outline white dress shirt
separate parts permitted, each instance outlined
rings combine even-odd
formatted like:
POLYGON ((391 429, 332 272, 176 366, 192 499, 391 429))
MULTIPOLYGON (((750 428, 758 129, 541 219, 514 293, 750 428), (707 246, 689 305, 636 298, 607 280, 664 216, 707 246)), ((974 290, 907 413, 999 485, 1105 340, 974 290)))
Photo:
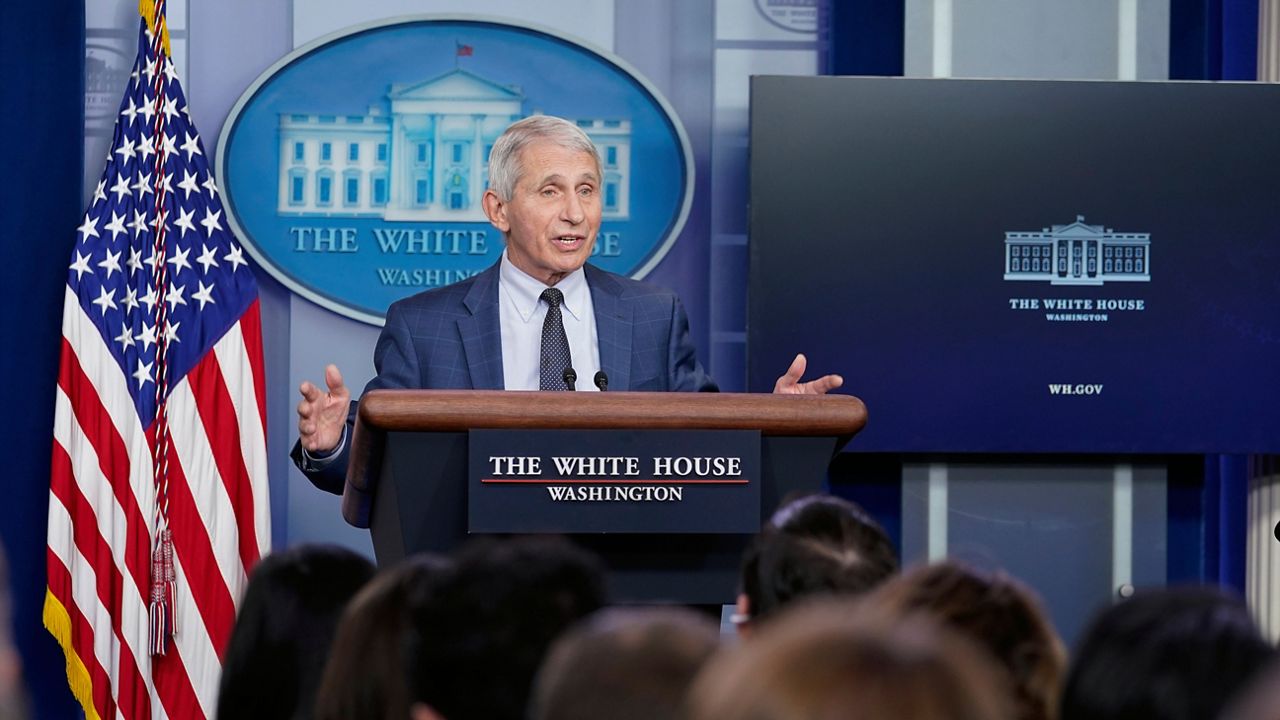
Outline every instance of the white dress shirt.
MULTIPOLYGON (((499 269, 499 318, 501 334, 504 388, 508 390, 539 390, 542 330, 548 307, 539 297, 548 286, 514 266, 504 250, 499 269)), ((592 379, 600 368, 599 347, 593 303, 583 269, 579 268, 562 279, 554 286, 563 293, 562 318, 571 356, 571 365, 577 374, 576 389, 584 391, 597 390, 592 379)))

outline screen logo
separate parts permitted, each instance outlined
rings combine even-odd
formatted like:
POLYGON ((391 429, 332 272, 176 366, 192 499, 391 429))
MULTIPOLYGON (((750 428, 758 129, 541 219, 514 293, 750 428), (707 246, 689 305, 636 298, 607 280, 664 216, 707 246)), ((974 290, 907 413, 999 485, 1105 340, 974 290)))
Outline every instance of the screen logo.
POLYGON ((591 262, 608 270, 640 278, 659 262, 679 235, 691 206, 694 174, 690 143, 672 108, 645 79, 618 57, 545 29, 470 18, 420 17, 358 26, 301 47, 266 71, 239 99, 220 138, 218 161, 230 221, 253 257, 288 288, 334 311, 371 324, 382 324, 386 308, 399 298, 469 277, 491 266, 503 251, 503 235, 487 222, 480 203, 488 184, 487 159, 493 143, 511 122, 535 114, 552 114, 574 121, 595 143, 602 161, 603 221, 591 262))
POLYGON ((1034 231, 1009 231, 1005 232, 1004 279, 1008 281, 1042 281, 1057 285, 1102 285, 1107 282, 1150 282, 1150 233, 1117 232, 1101 225, 1086 225, 1084 215, 1077 215, 1075 222, 1034 231))

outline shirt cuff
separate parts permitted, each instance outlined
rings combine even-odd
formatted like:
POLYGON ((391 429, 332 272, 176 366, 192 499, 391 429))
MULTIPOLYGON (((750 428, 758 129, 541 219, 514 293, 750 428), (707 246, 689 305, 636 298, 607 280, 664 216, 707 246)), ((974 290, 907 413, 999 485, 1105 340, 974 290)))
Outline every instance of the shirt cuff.
POLYGON ((339 443, 332 449, 328 451, 316 453, 309 452, 304 446, 301 446, 301 452, 304 468, 310 471, 316 471, 321 470, 330 465, 343 450, 345 446, 347 438, 347 427, 344 425, 339 443))

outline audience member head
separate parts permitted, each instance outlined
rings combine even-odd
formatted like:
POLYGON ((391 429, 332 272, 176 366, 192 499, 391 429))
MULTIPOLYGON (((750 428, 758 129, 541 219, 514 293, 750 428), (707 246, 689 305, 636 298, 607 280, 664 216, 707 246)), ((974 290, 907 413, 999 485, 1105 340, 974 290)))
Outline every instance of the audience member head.
POLYGON ((742 568, 742 591, 738 599, 739 628, 744 631, 796 599, 817 594, 859 594, 868 591, 896 572, 898 568, 897 555, 885 531, 859 505, 831 495, 810 495, 785 503, 773 516, 745 553, 742 568))
POLYGON ((251 574, 224 659, 216 717, 225 719, 268 718, 274 720, 311 717, 315 695, 337 623, 345 605, 375 573, 371 562, 355 552, 337 546, 303 545, 271 554, 260 561, 251 574))
POLYGON ((1230 703, 1227 709, 1219 716, 1220 720, 1280 720, 1280 658, 1273 658, 1268 666, 1255 677, 1230 703))
POLYGON ((539 673, 532 700, 530 717, 534 720, 678 720, 686 693, 695 675, 719 645, 719 630, 706 616, 681 608, 659 609, 612 609, 601 611, 569 631, 554 643, 539 673))
POLYGON ((1062 643, 1035 595, 1021 583, 1002 573, 988 573, 952 561, 911 569, 885 583, 868 597, 868 606, 877 610, 900 615, 922 611, 967 637, 989 653, 1006 675, 1012 692, 1014 715, 1018 720, 1054 720, 1058 714, 1066 657, 1062 643))
POLYGON ((963 637, 922 615, 898 617, 869 612, 847 599, 827 598, 797 604, 761 628, 752 641, 724 651, 706 666, 690 690, 688 720, 991 720, 1007 720, 1007 697, 988 658, 963 637))
POLYGON ((318 720, 404 720, 409 717, 410 702, 407 678, 408 659, 406 655, 415 613, 424 606, 440 584, 448 566, 448 560, 433 555, 418 555, 381 572, 352 599, 340 621, 318 691, 314 716, 318 720))
POLYGON ((23 678, 21 657, 11 635, 12 623, 7 558, 3 544, 0 544, 0 720, 15 720, 26 717, 26 695, 23 678))
POLYGON ((1064 691, 1062 720, 1213 720, 1237 690, 1245 686, 1272 656, 1274 651, 1260 635, 1242 599, 1207 586, 1146 590, 1101 611, 1088 626, 1072 662, 1064 691))
POLYGON ((596 557, 560 538, 545 536, 507 540, 481 539, 463 547, 434 595, 417 614, 411 680, 414 717, 442 717, 448 720, 523 720, 534 675, 552 641, 570 625, 600 608, 605 600, 602 572, 596 557))

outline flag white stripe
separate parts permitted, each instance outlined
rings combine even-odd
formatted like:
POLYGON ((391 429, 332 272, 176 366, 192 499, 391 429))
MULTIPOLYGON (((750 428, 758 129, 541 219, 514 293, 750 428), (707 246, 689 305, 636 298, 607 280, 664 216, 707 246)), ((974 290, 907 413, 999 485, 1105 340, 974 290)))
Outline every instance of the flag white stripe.
POLYGON ((197 513, 204 523, 213 555, 223 582, 233 598, 239 597, 248 579, 238 552, 236 514, 217 467, 211 446, 198 412, 197 402, 191 390, 189 378, 185 378, 172 390, 168 403, 168 419, 174 451, 182 467, 197 513))
POLYGON ((175 553, 174 561, 176 597, 175 619, 178 631, 173 638, 196 697, 206 717, 210 719, 215 718, 216 700, 221 670, 221 663, 201 616, 179 556, 175 553))
POLYGON ((229 393, 236 410, 240 439, 240 451, 246 466, 254 499, 254 524, 259 554, 261 558, 270 552, 271 538, 271 525, 268 472, 265 435, 265 419, 261 417, 256 398, 254 375, 243 336, 241 323, 237 322, 214 347, 229 393))
MULTIPOLYGON (((59 388, 56 394, 54 439, 68 454, 73 470, 72 482, 93 509, 98 530, 109 547, 115 569, 122 575, 120 628, 124 645, 116 644, 114 633, 95 623, 95 646, 98 639, 106 636, 117 652, 127 652, 131 654, 154 702, 155 693, 149 670, 150 660, 147 650, 148 616, 146 601, 128 569, 125 556, 127 546, 128 524, 125 514, 116 499, 109 480, 101 471, 98 454, 78 423, 72 410, 70 398, 59 388)), ((64 538, 71 545, 64 549, 50 543, 71 574, 74 590, 86 588, 96 594, 97 568, 87 561, 74 545, 74 534, 67 508, 55 497, 51 497, 51 508, 56 505, 65 520, 68 533, 64 538), (75 557, 76 565, 68 563, 68 557, 75 557)), ((118 698, 120 676, 118 656, 113 656, 112 663, 106 666, 112 678, 113 698, 118 698)), ((82 605, 78 595, 75 603, 82 605)), ((96 606, 101 607, 101 601, 97 599, 96 606)))

